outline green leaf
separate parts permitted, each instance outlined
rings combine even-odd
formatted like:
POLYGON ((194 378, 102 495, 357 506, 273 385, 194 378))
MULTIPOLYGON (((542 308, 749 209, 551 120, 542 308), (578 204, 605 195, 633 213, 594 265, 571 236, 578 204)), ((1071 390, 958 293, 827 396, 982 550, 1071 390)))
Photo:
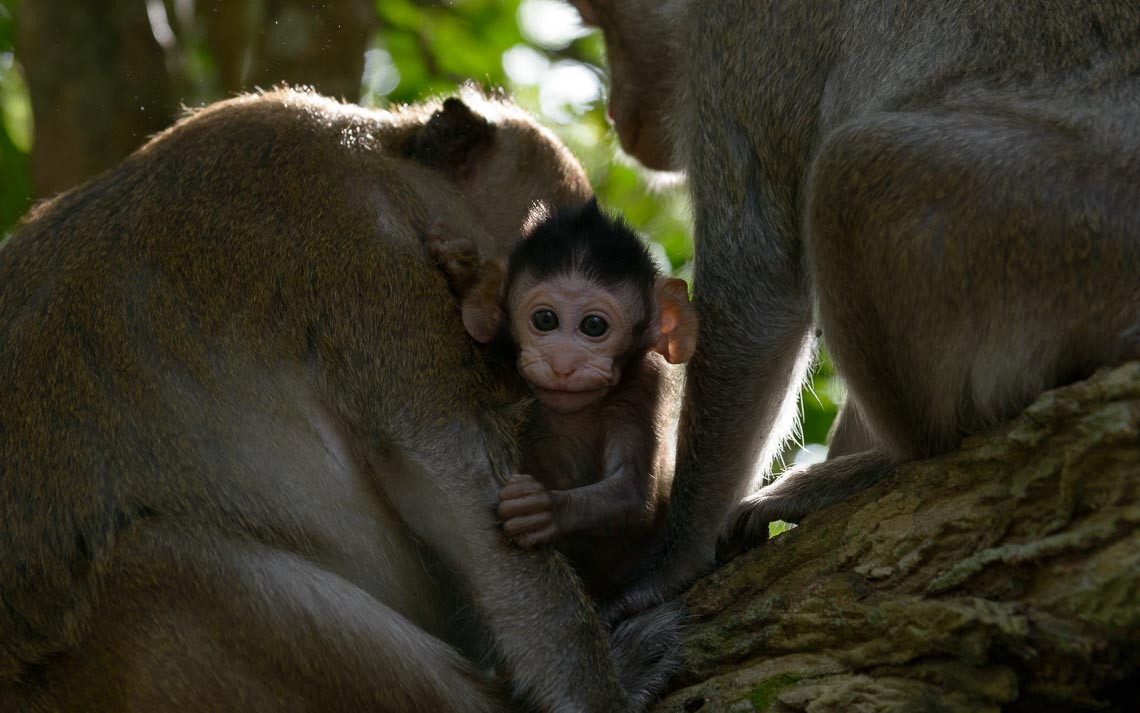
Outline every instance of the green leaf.
POLYGON ((33 140, 33 119, 28 91, 18 66, 13 60, 11 53, 0 53, 0 117, 5 131, 16 150, 26 154, 30 152, 33 140))

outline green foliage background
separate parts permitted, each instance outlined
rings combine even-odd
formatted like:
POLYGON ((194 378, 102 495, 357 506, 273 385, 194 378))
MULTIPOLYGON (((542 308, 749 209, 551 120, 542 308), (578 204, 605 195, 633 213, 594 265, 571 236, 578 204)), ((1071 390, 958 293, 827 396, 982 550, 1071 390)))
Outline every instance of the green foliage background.
POLYGON ((31 184, 28 158, 32 145, 31 112, 27 91, 20 72, 14 60, 13 47, 15 39, 15 26, 13 20, 13 12, 18 9, 18 0, 3 0, 0 4, 0 187, 0 235, 7 231, 27 208, 31 201, 31 184))
MULTIPOLYGON (((603 204, 618 212, 655 243, 659 259, 681 277, 687 277, 692 256, 691 224, 685 190, 675 179, 668 188, 622 154, 606 120, 604 53, 600 35, 581 31, 552 40, 543 33, 526 32, 534 17, 545 15, 564 25, 568 23, 567 6, 557 0, 453 0, 449 2, 374 0, 378 26, 362 79, 361 103, 376 106, 417 101, 427 95, 447 94, 469 79, 489 88, 503 87, 557 133, 581 159, 603 204), (552 107, 543 100, 541 83, 514 82, 505 69, 504 55, 520 53, 541 66, 589 72, 596 77, 604 92, 593 100, 552 107)), ((20 4, 36 0, 0 0, 0 234, 8 232, 34 199, 29 172, 29 153, 33 150, 32 119, 27 90, 13 52, 20 4)), ((187 36, 180 46, 182 102, 191 106, 222 98, 210 50, 200 37, 187 36)), ((840 398, 830 367, 818 367, 802 398, 802 443, 823 443, 840 398)), ((797 450, 794 443, 785 455, 791 456, 797 450)))

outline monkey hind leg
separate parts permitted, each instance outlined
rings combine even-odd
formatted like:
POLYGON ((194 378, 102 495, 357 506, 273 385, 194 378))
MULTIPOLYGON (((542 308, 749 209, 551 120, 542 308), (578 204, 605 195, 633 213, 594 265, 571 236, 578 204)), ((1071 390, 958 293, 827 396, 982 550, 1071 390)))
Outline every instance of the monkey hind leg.
POLYGON ((875 484, 891 471, 892 461, 883 451, 868 451, 863 453, 833 458, 821 463, 787 469, 774 483, 739 504, 729 517, 718 538, 717 547, 717 560, 723 563, 766 541, 769 535, 768 524, 774 521, 798 522, 809 514, 853 496, 875 484))
POLYGON ((152 533, 132 536, 121 544, 118 572, 111 576, 93 627, 78 650, 59 657, 36 678, 35 690, 27 691, 33 710, 139 711, 149 713, 204 711, 244 713, 307 711, 387 711, 391 713, 497 711, 505 709, 485 677, 458 652, 349 582, 302 557, 247 540, 152 533))
POLYGON ((1111 364, 1140 308, 1136 267, 1140 262, 1140 177, 1134 165, 1140 146, 1122 145, 1129 137, 1093 127, 1066 129, 1017 105, 970 111, 897 112, 863 117, 832 132, 817 155, 808 182, 805 249, 818 294, 818 312, 825 342, 875 438, 896 460, 927 457, 956 448, 962 437, 1011 418, 1044 390, 1087 377, 1098 367, 1111 364))
POLYGON ((828 444, 827 457, 831 459, 877 449, 876 441, 860 412, 854 395, 848 395, 847 400, 837 415, 828 435, 828 444))

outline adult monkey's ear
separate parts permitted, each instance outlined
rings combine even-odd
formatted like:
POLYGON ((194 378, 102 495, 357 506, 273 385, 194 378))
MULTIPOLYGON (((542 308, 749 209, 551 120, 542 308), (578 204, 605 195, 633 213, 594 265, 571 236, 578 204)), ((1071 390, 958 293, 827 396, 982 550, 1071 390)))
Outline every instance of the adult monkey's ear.
POLYGON ((678 364, 687 362, 693 355, 697 341, 699 323, 695 309, 689 299, 687 286, 683 279, 661 277, 657 279, 655 286, 659 329, 656 342, 651 349, 662 354, 669 363, 678 364))
POLYGON ((495 139, 495 128, 489 121, 475 113, 460 99, 454 97, 446 99, 441 108, 433 113, 430 119, 412 142, 411 157, 429 168, 444 171, 453 181, 466 178, 482 153, 490 149, 495 139))
POLYGON ((595 5, 596 0, 570 0, 570 2, 578 11, 584 23, 590 26, 599 27, 600 23, 597 11, 595 5))
POLYGON ((506 261, 502 259, 484 261, 478 280, 462 301, 462 318, 465 329, 475 341, 485 344, 492 341, 503 332, 506 318, 502 302, 502 292, 506 279, 506 261))

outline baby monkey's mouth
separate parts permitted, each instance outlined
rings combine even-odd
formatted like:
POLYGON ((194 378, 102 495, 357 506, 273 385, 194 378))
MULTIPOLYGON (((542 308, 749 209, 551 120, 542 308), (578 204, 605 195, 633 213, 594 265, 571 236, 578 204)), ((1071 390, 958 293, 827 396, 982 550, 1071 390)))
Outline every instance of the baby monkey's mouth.
POLYGON ((550 388, 534 385, 532 390, 540 403, 557 412, 564 413, 571 413, 582 409, 594 403, 603 397, 607 393, 607 388, 573 389, 561 387, 550 388))

